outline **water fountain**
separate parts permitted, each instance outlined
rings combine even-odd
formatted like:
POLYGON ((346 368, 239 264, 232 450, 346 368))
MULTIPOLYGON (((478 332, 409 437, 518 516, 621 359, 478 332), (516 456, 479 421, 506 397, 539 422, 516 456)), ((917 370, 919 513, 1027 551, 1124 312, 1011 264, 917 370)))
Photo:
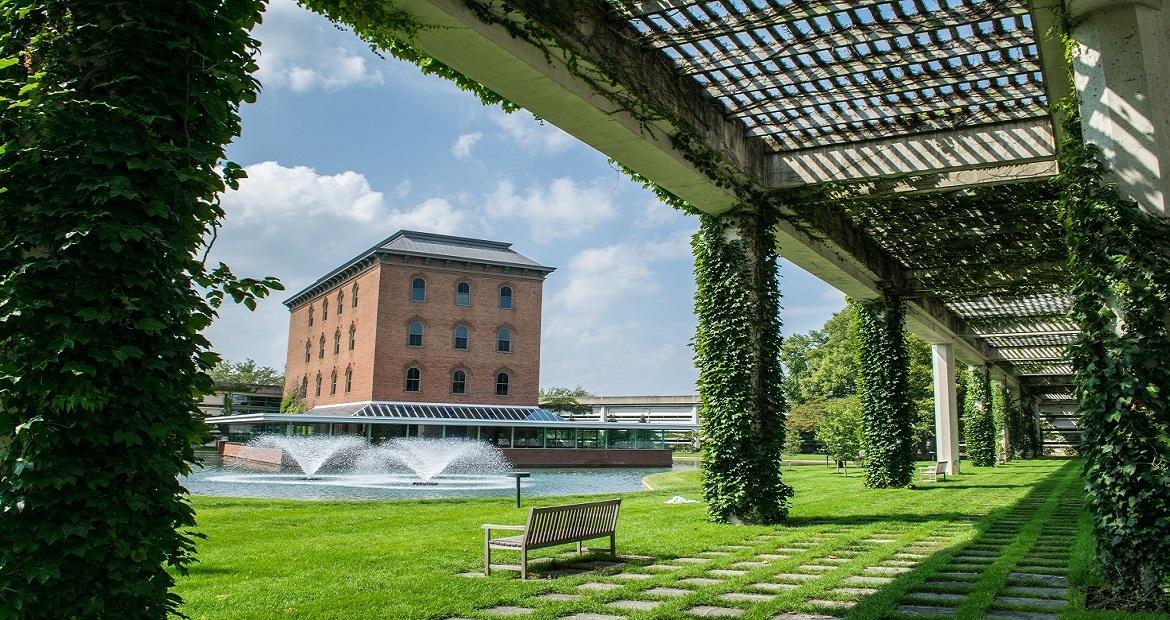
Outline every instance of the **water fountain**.
POLYGON ((367 445, 365 441, 355 436, 324 437, 306 436, 263 435, 251 441, 250 445, 283 449, 284 454, 291 458, 301 470, 306 480, 312 480, 324 464, 332 459, 347 460, 367 445))
POLYGON ((353 436, 325 436, 291 437, 265 434, 250 441, 248 446, 282 449, 285 463, 292 461, 301 472, 297 474, 236 473, 213 476, 207 480, 238 484, 318 485, 339 488, 385 490, 416 490, 405 495, 422 493, 430 486, 441 492, 477 492, 495 489, 509 489, 512 481, 506 474, 512 467, 497 447, 482 441, 462 439, 396 439, 372 447, 364 439, 353 436))

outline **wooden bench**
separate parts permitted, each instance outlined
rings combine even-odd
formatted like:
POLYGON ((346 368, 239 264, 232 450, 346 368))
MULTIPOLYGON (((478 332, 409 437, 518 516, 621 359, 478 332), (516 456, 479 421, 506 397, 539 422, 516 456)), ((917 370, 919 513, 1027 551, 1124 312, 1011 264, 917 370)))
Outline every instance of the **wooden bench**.
POLYGON ((621 499, 530 509, 526 525, 507 525, 483 524, 485 574, 490 575, 493 568, 520 571, 522 580, 527 578, 528 550, 572 543, 576 543, 578 554, 582 551, 582 542, 598 538, 609 537, 611 554, 616 555, 615 530, 621 499), (518 565, 494 564, 490 561, 492 548, 519 551, 521 560, 518 565), (522 531, 520 535, 492 538, 492 530, 522 531))
POLYGON ((922 477, 924 481, 937 482, 940 475, 945 482, 946 478, 946 472, 949 461, 938 461, 935 465, 922 468, 922 477))

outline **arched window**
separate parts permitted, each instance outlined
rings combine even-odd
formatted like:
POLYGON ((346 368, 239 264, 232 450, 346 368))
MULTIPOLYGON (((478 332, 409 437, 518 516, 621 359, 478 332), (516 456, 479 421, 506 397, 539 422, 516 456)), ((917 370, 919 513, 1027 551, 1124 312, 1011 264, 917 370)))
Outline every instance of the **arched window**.
POLYGON ((337 295, 337 315, 340 316, 343 314, 344 303, 344 293, 340 290, 337 295))
POLYGON ((355 283, 352 287, 351 296, 351 307, 356 308, 358 304, 359 285, 355 283))
POLYGON ((422 324, 417 321, 409 323, 408 330, 408 346, 417 347, 421 347, 423 344, 423 339, 424 329, 422 324))
POLYGON ((310 306, 308 310, 308 325, 311 326, 314 324, 314 307, 310 306))
POLYGON ((507 396, 509 392, 509 374, 502 372, 496 374, 496 396, 507 396))
POLYGON ((307 396, 308 384, 308 379, 307 375, 303 376, 298 395, 301 399, 307 396))
POLYGON ((511 332, 506 328, 499 328, 497 336, 497 352, 511 352, 511 332))
POLYGON ((349 334, 348 347, 351 351, 355 349, 356 341, 356 325, 351 324, 349 330, 349 334))
POLYGON ((325 335, 322 333, 319 339, 319 359, 323 359, 325 352, 325 341, 326 343, 325 335))
POLYGON ((457 325, 454 331, 454 348, 458 350, 468 350, 469 334, 469 330, 467 326, 463 325, 457 325))
POLYGON ((306 363, 310 362, 311 358, 311 351, 312 347, 311 344, 311 340, 306 340, 305 349, 305 361, 306 363))
POLYGON ((328 319, 328 315, 329 303, 326 297, 322 302, 322 320, 328 319))
POLYGON ((330 393, 331 395, 336 394, 337 384, 337 370, 333 369, 331 376, 330 393))
POLYGON ((334 355, 338 355, 340 351, 341 341, 341 334, 340 329, 336 329, 334 336, 334 345, 333 347, 334 351, 334 355))
POLYGON ((456 305, 470 305, 470 296, 471 292, 469 283, 465 282, 460 282, 457 284, 456 295, 456 305))
POLYGON ((466 390, 466 373, 462 370, 455 370, 452 375, 452 381, 451 392, 454 394, 464 394, 466 390))
POLYGON ((318 372, 316 376, 315 383, 315 396, 321 396, 322 382, 322 375, 318 372))
POLYGON ((421 372, 417 367, 412 367, 407 370, 406 374, 405 391, 410 392, 421 392, 421 372))
POLYGON ((511 286, 502 286, 499 291, 499 307, 503 309, 511 309, 513 306, 513 292, 511 286))
POLYGON ((347 366, 345 373, 345 380, 344 390, 347 394, 352 390, 352 368, 347 366))
POLYGON ((411 295, 410 297, 411 301, 416 301, 420 302, 425 301, 426 293, 426 282, 422 277, 417 277, 412 280, 411 291, 411 295))

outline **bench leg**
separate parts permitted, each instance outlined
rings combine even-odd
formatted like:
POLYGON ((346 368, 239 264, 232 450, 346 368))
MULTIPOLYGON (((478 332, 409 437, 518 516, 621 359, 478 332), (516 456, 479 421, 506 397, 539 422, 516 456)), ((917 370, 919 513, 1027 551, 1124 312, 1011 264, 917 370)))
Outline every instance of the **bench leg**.
POLYGON ((522 580, 527 580, 527 548, 521 548, 521 576, 522 580))
POLYGON ((583 542, 580 541, 576 542, 576 552, 579 554, 583 553, 583 548, 582 543, 583 542))
POLYGON ((615 534, 610 534, 610 551, 612 556, 616 557, 616 539, 615 534))
POLYGON ((485 529, 484 554, 484 571, 486 576, 491 576, 491 561, 490 538, 490 532, 485 529))

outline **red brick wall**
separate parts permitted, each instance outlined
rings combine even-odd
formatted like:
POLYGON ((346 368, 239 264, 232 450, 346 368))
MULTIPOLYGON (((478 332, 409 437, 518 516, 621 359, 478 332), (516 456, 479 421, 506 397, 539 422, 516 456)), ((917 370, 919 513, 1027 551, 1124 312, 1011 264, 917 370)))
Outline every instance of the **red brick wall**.
POLYGON ((544 448, 540 449, 503 449, 504 455, 515 467, 563 466, 582 467, 609 467, 620 466, 643 467, 670 467, 672 463, 672 454, 670 450, 619 450, 597 449, 567 449, 544 448))
POLYGON ((372 400, 490 404, 533 405, 538 403, 541 303, 543 280, 538 276, 521 274, 515 269, 505 272, 500 268, 478 265, 413 258, 406 262, 396 256, 381 264, 374 376, 372 400), (408 347, 407 328, 412 320, 421 321, 425 329, 422 347, 408 347), (416 366, 422 371, 421 392, 405 392, 405 372, 409 366, 416 366), (468 350, 454 350, 454 328, 460 324, 468 326, 470 333, 468 350), (512 333, 511 353, 496 352, 496 338, 499 327, 507 327, 512 333), (466 394, 451 394, 451 373, 460 368, 467 374, 466 394), (427 282, 426 301, 415 302, 410 299, 411 281, 422 276, 427 282), (471 305, 463 306, 455 304, 456 286, 461 281, 471 285, 471 305), (508 396, 495 396, 495 376, 500 371, 509 373, 510 387, 508 396), (513 309, 499 309, 499 288, 506 285, 513 289, 513 309))
POLYGON ((307 406, 371 400, 375 353, 374 332, 377 324, 379 273, 378 265, 374 266, 303 304, 292 309, 290 319, 285 392, 298 389, 304 376, 308 378, 308 388, 305 400, 307 406), (353 369, 351 391, 346 394, 344 375, 347 366, 353 369), (356 345, 353 351, 348 349, 349 328, 352 324, 356 329, 356 345), (330 378, 335 368, 338 376, 336 394, 330 394, 330 378), (339 329, 341 334, 340 353, 334 354, 333 337, 339 329), (322 377, 321 396, 316 396, 315 379, 318 372, 322 377), (323 334, 326 340, 324 357, 319 357, 319 339, 323 334), (342 313, 337 313, 337 296, 339 291, 344 293, 342 313), (353 308, 352 299, 354 283, 358 285, 358 306, 353 308), (311 353, 309 361, 305 361, 305 340, 311 341, 311 353), (329 315, 323 319, 322 306, 325 299, 329 300, 329 315), (309 308, 313 309, 314 320, 312 326, 308 325, 309 308))

